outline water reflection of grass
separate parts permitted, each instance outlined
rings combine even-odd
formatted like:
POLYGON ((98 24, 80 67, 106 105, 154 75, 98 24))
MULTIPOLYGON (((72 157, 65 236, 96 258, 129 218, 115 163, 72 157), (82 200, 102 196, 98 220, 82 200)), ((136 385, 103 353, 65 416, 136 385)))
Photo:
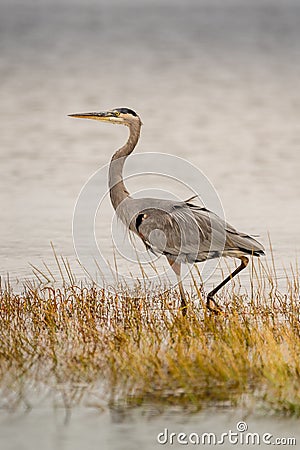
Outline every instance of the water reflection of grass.
POLYGON ((224 316, 212 316, 204 310, 201 290, 194 291, 198 305, 191 306, 185 319, 178 311, 179 298, 175 289, 170 292, 160 289, 148 291, 140 284, 133 290, 123 285, 122 294, 110 293, 93 285, 78 286, 67 264, 60 267, 68 277, 59 289, 44 283, 25 283, 23 294, 15 294, 9 285, 2 286, 0 310, 1 405, 10 407, 22 404, 30 404, 32 391, 51 392, 61 396, 67 408, 78 403, 95 404, 97 398, 115 404, 134 406, 151 402, 159 406, 178 405, 193 411, 212 404, 239 405, 246 400, 259 407, 266 407, 270 410, 300 416, 300 373, 299 274, 292 270, 287 278, 284 293, 278 289, 273 269, 259 262, 258 271, 252 270, 251 295, 236 294, 232 291, 223 291, 219 300, 224 306, 224 316))

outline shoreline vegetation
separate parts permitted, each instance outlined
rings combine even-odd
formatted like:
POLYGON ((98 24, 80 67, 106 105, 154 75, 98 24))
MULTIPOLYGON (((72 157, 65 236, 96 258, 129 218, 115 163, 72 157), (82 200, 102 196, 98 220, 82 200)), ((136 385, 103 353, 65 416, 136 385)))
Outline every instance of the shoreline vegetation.
POLYGON ((180 297, 176 287, 168 291, 161 286, 151 290, 139 282, 133 289, 125 285, 117 292, 109 292, 92 283, 77 283, 67 262, 55 255, 63 281, 60 287, 53 286, 38 269, 36 280, 25 282, 21 293, 15 293, 10 284, 2 280, 0 294, 0 369, 1 409, 13 410, 33 407, 32 397, 59 398, 64 407, 69 410, 78 405, 96 407, 121 405, 126 408, 152 404, 163 409, 171 406, 183 408, 186 412, 195 412, 210 406, 236 407, 245 406, 254 410, 300 417, 300 332, 299 271, 297 265, 286 273, 285 288, 278 288, 275 269, 264 261, 256 261, 250 272, 250 293, 242 294, 238 291, 239 279, 221 291, 218 300, 224 311, 223 315, 214 316, 205 309, 205 297, 199 286, 199 278, 192 274, 192 286, 188 294, 189 306, 187 316, 183 318, 179 309, 180 297))

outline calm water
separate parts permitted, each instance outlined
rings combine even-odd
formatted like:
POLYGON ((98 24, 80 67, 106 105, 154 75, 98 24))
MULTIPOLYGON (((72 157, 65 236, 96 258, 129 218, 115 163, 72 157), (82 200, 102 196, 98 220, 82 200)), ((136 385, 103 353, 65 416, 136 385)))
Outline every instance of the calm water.
MULTIPOLYGON (((75 121, 66 117, 68 113, 106 109, 118 106, 128 106, 138 111, 144 123, 139 152, 167 152, 186 159, 203 171, 219 193, 228 221, 241 230, 260 235, 261 241, 267 246, 269 232, 271 237, 278 267, 294 262, 300 247, 299 227, 300 163, 300 1, 185 1, 113 1, 107 2, 93 0, 86 4, 78 0, 11 1, 0 0, 0 83, 1 87, 0 132, 1 275, 9 274, 13 280, 33 277, 29 262, 41 266, 43 261, 54 267, 50 244, 52 240, 58 252, 70 260, 78 276, 84 276, 75 261, 72 239, 72 215, 77 196, 93 172, 108 162, 112 153, 126 139, 126 130, 95 122, 75 121)), ((112 261, 111 224, 113 211, 107 199, 97 217, 97 238, 104 256, 112 261)), ((161 187, 185 199, 188 193, 183 185, 175 185, 168 179, 135 177, 127 183, 131 191, 136 192, 146 187, 161 187)), ((58 448, 74 448, 72 434, 50 430, 58 448)), ((120 271, 135 271, 136 267, 117 257, 120 271)), ((119 445, 102 447, 96 438, 94 448, 126 448, 119 445)), ((22 426, 20 418, 10 427, 22 426)), ((12 441, 11 449, 22 448, 12 441)), ((191 175, 183 170, 183 179, 191 175)), ((142 174, 148 167, 139 167, 142 174)))
POLYGON ((260 449, 277 448, 277 446, 264 444, 262 440, 263 435, 267 433, 273 436, 269 439, 274 442, 276 438, 296 438, 296 445, 285 445, 284 448, 299 448, 300 436, 298 420, 269 417, 249 417, 241 411, 230 412, 213 410, 208 413, 204 412, 193 415, 183 414, 174 411, 157 415, 157 410, 149 408, 147 412, 134 411, 124 414, 118 411, 106 412, 100 412, 93 408, 74 411, 69 423, 64 424, 64 412, 58 411, 49 413, 47 409, 39 408, 24 416, 11 418, 0 419, 0 427, 1 435, 0 440, 1 448, 8 450, 29 450, 42 448, 46 450, 84 450, 149 450, 163 448, 226 448, 251 448, 260 449), (184 433, 188 436, 192 433, 214 433, 219 441, 221 434, 231 431, 237 433, 237 424, 241 421, 245 422, 248 429, 244 432, 238 433, 238 439, 247 433, 258 433, 261 440, 259 445, 239 445, 229 444, 227 440, 223 445, 181 445, 174 441, 172 446, 170 442, 170 433, 184 433), (157 443, 157 436, 161 433, 165 433, 160 439, 164 441, 164 436, 168 436, 168 443, 164 445, 157 443), (14 433, 17 425, 19 433, 14 433), (168 428, 168 434, 163 432, 168 428))

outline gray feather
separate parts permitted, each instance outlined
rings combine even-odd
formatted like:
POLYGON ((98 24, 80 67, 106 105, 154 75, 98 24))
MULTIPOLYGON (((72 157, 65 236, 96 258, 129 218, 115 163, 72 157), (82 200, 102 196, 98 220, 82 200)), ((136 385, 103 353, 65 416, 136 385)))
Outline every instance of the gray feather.
POLYGON ((182 262, 199 262, 222 256, 239 257, 245 255, 252 255, 259 256, 264 254, 264 249, 262 245, 248 234, 239 232, 229 224, 214 213, 206 209, 187 202, 177 202, 165 200, 147 198, 143 199, 134 199, 129 197, 122 209, 124 213, 120 210, 118 214, 131 230, 140 236, 147 247, 157 254, 162 254, 182 262))

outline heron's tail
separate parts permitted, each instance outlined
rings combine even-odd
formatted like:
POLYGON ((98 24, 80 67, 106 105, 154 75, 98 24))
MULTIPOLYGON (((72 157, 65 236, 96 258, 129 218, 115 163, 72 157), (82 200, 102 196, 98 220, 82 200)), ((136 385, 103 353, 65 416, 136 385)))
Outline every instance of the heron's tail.
MULTIPOLYGON (((263 245, 255 239, 249 235, 229 230, 227 230, 227 240, 226 244, 228 244, 229 249, 235 249, 243 254, 251 255, 258 257, 265 255, 265 253, 263 245)), ((226 247, 225 250, 226 252, 226 247)))

